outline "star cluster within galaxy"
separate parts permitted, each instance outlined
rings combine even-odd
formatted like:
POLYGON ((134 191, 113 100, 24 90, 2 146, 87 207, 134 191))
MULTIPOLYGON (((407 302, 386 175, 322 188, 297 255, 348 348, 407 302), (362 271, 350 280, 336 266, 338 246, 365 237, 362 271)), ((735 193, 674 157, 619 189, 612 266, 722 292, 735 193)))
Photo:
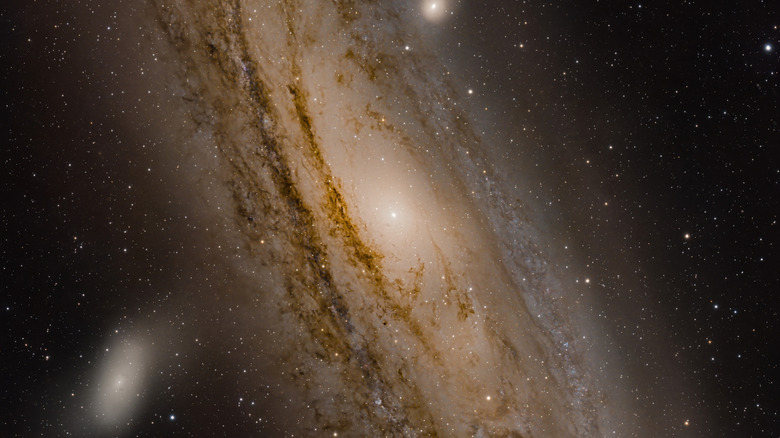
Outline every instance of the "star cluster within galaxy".
POLYGON ((679 4, 504 2, 489 5, 455 0, 391 2, 215 0, 132 2, 73 1, 3 5, 3 133, 2 236, 3 342, 2 435, 7 436, 770 436, 779 433, 777 390, 778 230, 780 172, 778 14, 762 3, 730 8, 705 2, 679 4))

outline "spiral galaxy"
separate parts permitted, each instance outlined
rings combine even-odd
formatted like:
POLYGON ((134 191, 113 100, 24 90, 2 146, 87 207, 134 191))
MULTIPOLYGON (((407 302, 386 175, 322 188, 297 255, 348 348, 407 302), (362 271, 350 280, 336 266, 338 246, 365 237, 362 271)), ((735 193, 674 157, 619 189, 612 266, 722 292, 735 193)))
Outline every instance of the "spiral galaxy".
POLYGON ((598 435, 593 383, 574 346, 572 330, 555 298, 565 295, 536 245, 534 229, 513 206, 489 164, 485 143, 457 102, 464 97, 424 43, 423 31, 415 28, 414 9, 406 5, 303 3, 262 4, 221 2, 201 5, 169 4, 159 6, 159 20, 177 52, 183 97, 193 100, 194 125, 213 139, 232 204, 231 216, 252 262, 271 269, 279 284, 262 305, 277 307, 289 326, 283 354, 295 357, 283 364, 308 383, 299 388, 312 412, 295 425, 305 434, 321 429, 354 436, 481 435, 598 435))

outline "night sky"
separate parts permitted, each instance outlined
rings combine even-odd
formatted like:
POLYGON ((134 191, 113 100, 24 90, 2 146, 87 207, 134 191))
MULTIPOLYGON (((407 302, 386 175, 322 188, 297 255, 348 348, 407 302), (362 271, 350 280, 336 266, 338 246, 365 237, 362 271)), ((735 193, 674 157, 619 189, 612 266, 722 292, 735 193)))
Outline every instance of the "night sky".
POLYGON ((147 2, 22 1, 0 7, 2 94, 0 280, 3 329, 0 436, 629 436, 754 437, 780 435, 780 374, 776 340, 780 332, 780 225, 780 15, 770 2, 468 2, 263 2, 257 1, 147 2), (511 383, 549 372, 539 383, 526 391, 511 383), (446 351, 481 351, 462 361, 446 351), (462 386, 458 369, 469 374, 476 388, 462 386), (538 349, 541 362, 525 360, 525 349, 538 349), (387 339, 390 327, 399 333, 402 349, 387 339), (302 18, 333 10, 321 23, 302 18), (426 307, 442 290, 444 307, 426 307), (502 404, 499 408, 475 407, 486 400, 502 404), (491 390, 493 373, 506 388, 491 390))

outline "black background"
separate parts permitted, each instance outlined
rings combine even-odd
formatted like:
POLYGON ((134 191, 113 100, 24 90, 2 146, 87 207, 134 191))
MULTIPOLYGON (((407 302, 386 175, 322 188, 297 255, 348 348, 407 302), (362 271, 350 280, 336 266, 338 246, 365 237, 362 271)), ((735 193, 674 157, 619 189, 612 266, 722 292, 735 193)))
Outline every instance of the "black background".
MULTIPOLYGON (((780 18, 769 2, 579 2, 531 2, 459 3, 439 25, 443 56, 462 82, 471 85, 480 104, 489 103, 490 130, 512 140, 501 152, 535 183, 529 193, 538 201, 555 231, 550 239, 572 248, 571 260, 595 283, 591 289, 601 297, 597 313, 616 331, 612 343, 638 373, 648 362, 652 371, 636 397, 675 433, 685 420, 676 409, 704 412, 693 436, 770 436, 780 432, 777 341, 780 282, 778 211, 780 174, 779 127, 780 18), (690 388, 682 400, 659 380, 670 357, 690 388)), ((172 139, 153 122, 164 117, 166 98, 144 90, 156 67, 147 49, 137 46, 139 28, 114 11, 130 8, 121 4, 34 2, 2 6, 2 106, 2 200, 0 252, 3 325, 2 428, 24 435, 59 422, 71 391, 93 366, 103 333, 127 316, 165 303, 165 285, 193 270, 191 255, 208 246, 191 231, 186 183, 154 150, 172 139)))

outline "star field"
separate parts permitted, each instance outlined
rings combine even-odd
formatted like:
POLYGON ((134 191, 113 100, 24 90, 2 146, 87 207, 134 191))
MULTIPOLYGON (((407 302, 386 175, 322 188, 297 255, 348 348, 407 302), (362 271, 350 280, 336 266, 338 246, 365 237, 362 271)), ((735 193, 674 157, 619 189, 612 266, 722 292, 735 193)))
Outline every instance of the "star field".
POLYGON ((456 0, 397 3, 213 1, 203 2, 36 2, 2 6, 2 212, 0 216, 0 275, 3 294, 2 435, 15 436, 772 436, 780 432, 777 363, 780 184, 779 70, 780 18, 767 2, 741 4, 608 2, 578 5, 520 1, 489 5, 456 0))

